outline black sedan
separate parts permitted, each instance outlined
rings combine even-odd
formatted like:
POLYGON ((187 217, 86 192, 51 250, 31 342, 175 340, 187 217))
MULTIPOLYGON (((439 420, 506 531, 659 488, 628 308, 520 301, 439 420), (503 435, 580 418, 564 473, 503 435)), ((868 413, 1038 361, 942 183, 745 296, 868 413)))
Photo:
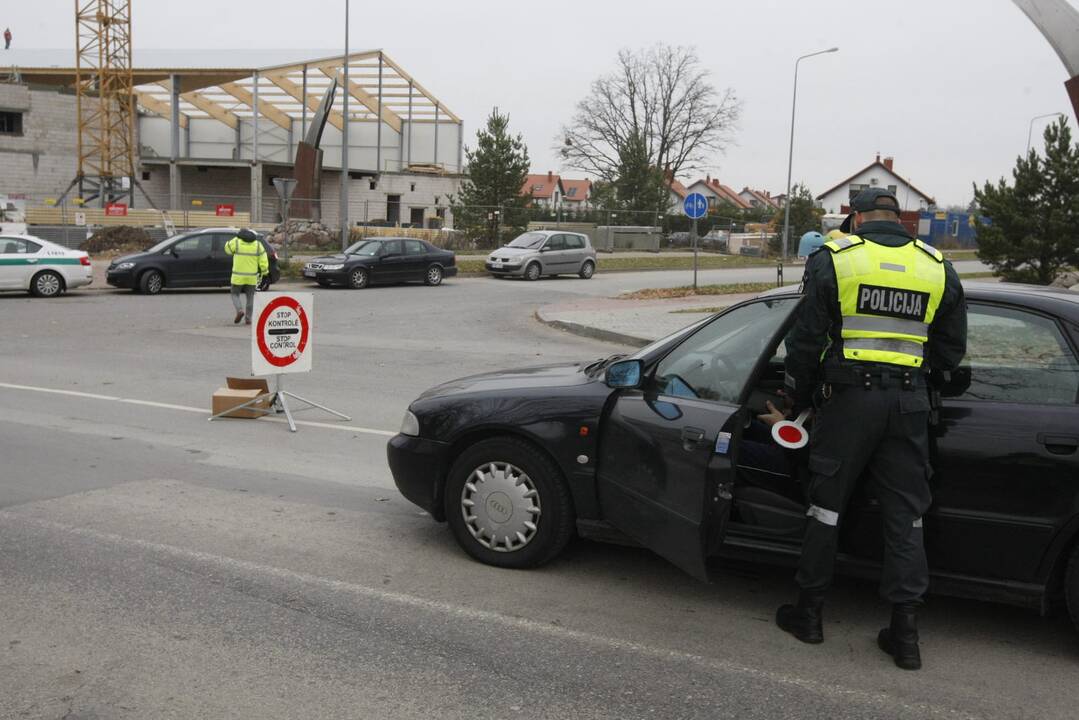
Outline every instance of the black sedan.
MULTIPOLYGON (((388 460, 402 495, 450 526, 459 544, 477 560, 501 567, 531 567, 556 557, 574 532, 597 539, 636 541, 701 579, 708 579, 722 557, 795 564, 804 530, 806 506, 796 477, 761 477, 738 463, 751 451, 751 422, 783 385, 783 343, 801 296, 783 288, 736 306, 626 357, 473 376, 430 389, 410 405, 400 433, 389 441, 388 460)), ((1011 603, 1045 610, 1061 599, 1079 623, 1079 294, 1021 285, 968 284, 969 346, 962 367, 942 380, 932 431, 934 505, 924 520, 933 592, 1011 603)), ((853 500, 841 533, 838 568, 849 574, 875 577, 882 557, 881 520, 872 482, 865 482, 853 500)))
POLYGON ((342 285, 355 289, 360 289, 372 284, 386 284, 413 281, 422 281, 427 285, 438 286, 445 277, 454 277, 457 273, 456 260, 453 252, 438 248, 423 240, 408 238, 379 238, 358 241, 340 254, 315 258, 305 264, 303 271, 304 277, 315 281, 321 286, 342 285))
MULTIPOLYGON (((161 242, 145 251, 116 258, 107 268, 106 283, 118 288, 127 288, 153 296, 166 288, 222 287, 230 285, 233 258, 224 251, 225 245, 238 232, 237 228, 209 228, 175 236, 161 242)), ((269 274, 261 278, 259 286, 263 291, 280 279, 277 253, 261 236, 260 241, 268 254, 269 274)))

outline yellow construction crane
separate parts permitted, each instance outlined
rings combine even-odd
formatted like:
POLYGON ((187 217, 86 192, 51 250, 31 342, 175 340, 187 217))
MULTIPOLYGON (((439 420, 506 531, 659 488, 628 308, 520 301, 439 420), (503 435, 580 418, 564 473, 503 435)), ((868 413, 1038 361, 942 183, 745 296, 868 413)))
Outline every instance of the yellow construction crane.
POLYGON ((130 201, 137 182, 135 178, 135 133, 136 111, 133 83, 130 0, 75 0, 76 20, 76 85, 78 136, 78 158, 77 175, 64 195, 77 184, 83 202, 98 201, 102 206, 111 203, 130 201))

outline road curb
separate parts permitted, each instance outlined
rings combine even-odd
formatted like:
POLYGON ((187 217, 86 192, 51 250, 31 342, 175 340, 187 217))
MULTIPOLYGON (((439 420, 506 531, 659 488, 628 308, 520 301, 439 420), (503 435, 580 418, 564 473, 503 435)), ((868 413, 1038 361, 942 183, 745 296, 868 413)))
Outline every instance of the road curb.
POLYGON ((534 319, 543 324, 582 337, 638 347, 643 347, 649 344, 654 340, 602 329, 570 321, 561 320, 545 316, 544 311, 541 309, 534 312, 534 319))

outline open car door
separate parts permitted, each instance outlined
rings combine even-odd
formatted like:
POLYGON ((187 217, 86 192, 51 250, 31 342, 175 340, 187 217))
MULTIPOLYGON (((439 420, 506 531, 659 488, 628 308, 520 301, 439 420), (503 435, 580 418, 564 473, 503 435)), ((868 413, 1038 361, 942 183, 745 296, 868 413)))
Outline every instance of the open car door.
POLYGON ((753 301, 733 308, 705 324, 661 358, 651 360, 638 387, 615 392, 600 429, 597 492, 605 521, 697 578, 708 580, 707 558, 721 544, 728 519, 736 468, 736 450, 746 416, 739 411, 746 384, 766 355, 770 356, 776 338, 799 300, 790 296, 753 301))

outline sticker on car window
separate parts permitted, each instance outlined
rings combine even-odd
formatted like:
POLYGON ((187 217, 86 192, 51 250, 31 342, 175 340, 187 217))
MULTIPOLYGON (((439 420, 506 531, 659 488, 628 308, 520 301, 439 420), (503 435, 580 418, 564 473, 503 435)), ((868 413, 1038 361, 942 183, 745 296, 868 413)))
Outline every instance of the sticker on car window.
POLYGON ((718 454, 727 454, 729 450, 732 436, 730 432, 720 432, 717 436, 715 447, 715 452, 718 454))

